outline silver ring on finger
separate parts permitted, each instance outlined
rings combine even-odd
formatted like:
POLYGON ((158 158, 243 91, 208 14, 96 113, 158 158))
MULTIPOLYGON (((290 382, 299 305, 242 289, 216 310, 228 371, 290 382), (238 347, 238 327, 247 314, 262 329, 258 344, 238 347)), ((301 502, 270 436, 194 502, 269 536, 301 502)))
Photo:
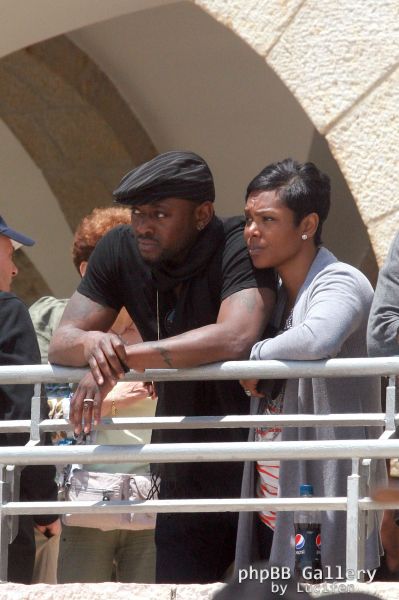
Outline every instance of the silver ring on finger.
POLYGON ((83 404, 84 408, 89 408, 93 403, 94 405, 94 399, 89 398, 85 398, 83 404))

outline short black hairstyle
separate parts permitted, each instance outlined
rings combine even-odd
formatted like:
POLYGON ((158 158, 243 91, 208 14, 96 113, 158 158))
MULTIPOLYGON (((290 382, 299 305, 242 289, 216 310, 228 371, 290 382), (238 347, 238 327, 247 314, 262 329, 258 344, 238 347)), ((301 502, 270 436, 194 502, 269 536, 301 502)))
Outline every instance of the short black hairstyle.
POLYGON ((246 195, 246 201, 251 193, 258 191, 275 191, 286 206, 294 212, 294 221, 297 226, 305 216, 313 212, 319 215, 319 224, 315 236, 315 246, 321 245, 322 226, 328 215, 330 207, 330 177, 319 170, 313 162, 307 162, 302 164, 290 158, 288 158, 280 162, 273 163, 265 167, 248 185, 246 195))

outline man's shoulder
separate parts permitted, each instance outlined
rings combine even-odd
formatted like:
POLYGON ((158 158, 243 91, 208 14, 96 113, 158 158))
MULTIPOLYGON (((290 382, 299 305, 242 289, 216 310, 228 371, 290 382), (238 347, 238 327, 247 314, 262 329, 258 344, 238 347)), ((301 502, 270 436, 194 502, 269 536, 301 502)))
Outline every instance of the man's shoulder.
POLYGON ((337 261, 332 263, 331 263, 321 270, 315 278, 313 283, 314 287, 326 287, 330 288, 331 284, 347 287, 348 291, 352 290, 359 297, 363 297, 367 299, 367 302, 370 302, 373 295, 373 289, 371 283, 361 271, 352 265, 341 261, 337 261))
POLYGON ((24 302, 17 296, 13 293, 12 292, 8 292, 0 291, 0 302, 2 307, 8 307, 6 308, 15 307, 13 306, 18 307, 26 309, 26 311, 28 310, 24 302))
POLYGON ((122 224, 124 225, 119 225, 107 232, 98 243, 93 255, 96 256, 101 255, 101 261, 108 257, 112 264, 120 262, 121 260, 124 265, 127 252, 129 256, 129 262, 134 261, 138 257, 137 247, 132 229, 129 225, 122 224))
POLYGON ((14 293, 10 292, 8 292, 0 291, 0 301, 4 301, 11 300, 15 299, 20 300, 14 293))
POLYGON ((109 244, 122 243, 133 243, 134 238, 132 230, 130 226, 126 224, 118 225, 107 232, 99 242, 105 242, 109 244))
POLYGON ((225 236, 227 237, 230 235, 237 233, 242 233, 244 229, 245 224, 245 220, 243 216, 233 216, 229 217, 221 218, 222 223, 225 236))
POLYGON ((338 260, 335 262, 330 264, 323 269, 322 273, 334 273, 338 276, 343 275, 351 278, 362 284, 369 286, 371 285, 369 281, 365 275, 356 267, 348 263, 343 262, 338 260))
POLYGON ((222 218, 221 221, 223 226, 224 244, 224 249, 228 252, 229 250, 240 249, 245 247, 245 243, 243 234, 245 222, 243 216, 235 216, 231 217, 222 218))
POLYGON ((32 321, 31 321, 28 308, 21 298, 10 292, 0 292, 0 318, 2 322, 2 331, 9 331, 9 329, 20 330, 33 329, 32 321))

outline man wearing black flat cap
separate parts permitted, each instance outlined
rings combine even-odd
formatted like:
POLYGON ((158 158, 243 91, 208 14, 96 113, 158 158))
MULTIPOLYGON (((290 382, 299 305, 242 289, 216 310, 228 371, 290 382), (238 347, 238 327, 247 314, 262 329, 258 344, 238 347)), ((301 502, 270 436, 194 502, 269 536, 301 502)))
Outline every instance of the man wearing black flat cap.
MULTIPOLYGON (((50 347, 49 361, 72 366, 90 365, 91 373, 81 383, 72 401, 72 417, 76 431, 90 431, 92 417, 99 422, 102 398, 128 368, 143 371, 148 368, 184 368, 225 360, 246 359, 253 344, 262 333, 274 303, 275 274, 266 271, 258 272, 252 267, 243 239, 243 218, 232 218, 223 222, 214 215, 213 203, 215 194, 212 173, 203 158, 191 152, 166 152, 126 174, 114 194, 116 202, 132 206, 132 227, 124 226, 114 229, 99 242, 90 260, 86 274, 69 303, 50 347), (107 332, 122 306, 126 307, 145 342, 126 347, 117 336, 107 332)), ((234 557, 237 516, 229 513, 158 514, 156 534, 157 552, 157 582, 204 583, 220 580, 234 557)), ((157 416, 248 414, 248 400, 236 381, 176 382, 159 383, 157 416)), ((192 464, 164 464, 156 466, 161 478, 161 498, 215 498, 240 496, 242 466, 235 463, 198 463, 192 464)), ((204 442, 245 441, 246 430, 211 429, 158 431, 153 434, 153 442, 204 442)))
MULTIPOLYGON (((18 297, 10 292, 12 279, 19 273, 13 261, 13 251, 23 246, 33 246, 33 240, 9 227, 0 215, 0 365, 17 365, 40 364, 40 353, 34 329, 27 308, 18 297)), ((44 515, 32 517, 28 515, 19 516, 18 534, 9 547, 8 566, 8 580, 15 582, 29 584, 32 577, 35 557, 34 520, 36 528, 49 537, 60 533, 60 522, 56 515, 48 516, 44 515)), ((27 466, 21 471, 20 488, 20 499, 32 501, 57 500, 57 487, 55 483, 55 468, 51 466, 27 466)), ((31 409, 31 399, 33 395, 33 385, 0 385, 0 420, 11 420, 30 419, 31 409)), ((24 433, 1 433, 0 438, 0 446, 23 445, 27 443, 29 436, 24 433)))

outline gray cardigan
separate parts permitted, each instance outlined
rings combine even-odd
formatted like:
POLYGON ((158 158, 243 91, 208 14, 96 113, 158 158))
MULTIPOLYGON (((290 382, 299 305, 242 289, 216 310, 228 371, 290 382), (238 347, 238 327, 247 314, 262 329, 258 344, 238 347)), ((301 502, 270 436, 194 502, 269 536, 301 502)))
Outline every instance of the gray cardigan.
POLYGON ((370 313, 367 338, 369 356, 393 356, 399 354, 399 339, 398 335, 399 325, 399 233, 394 238, 386 260, 380 271, 376 288, 375 294, 370 313))
MULTIPOLYGON (((340 262, 326 249, 321 248, 312 264, 306 279, 298 295, 294 309, 292 328, 273 338, 259 342, 253 347, 251 359, 314 360, 335 357, 366 357, 366 326, 373 295, 372 287, 363 274, 351 266, 340 262)), ((379 377, 356 378, 296 379, 287 381, 283 410, 284 414, 312 414, 381 412, 379 377)), ((280 474, 281 497, 295 497, 299 495, 299 487, 301 483, 313 484, 315 496, 346 496, 347 477, 351 470, 351 460, 297 461, 281 461, 280 474)), ((333 568, 338 564, 345 570, 346 538, 346 512, 322 512, 322 563, 333 568)), ((283 428, 283 441, 310 440, 365 439, 378 436, 381 430, 376 427, 328 427, 319 428, 283 428)), ((271 556, 271 563, 294 567, 293 512, 278 512, 271 556)), ((255 526, 256 513, 241 513, 237 541, 236 569, 242 568, 258 559, 255 526)), ((377 518, 368 539, 366 555, 366 568, 378 567, 380 550, 377 518)), ((255 484, 254 463, 246 463, 244 471, 242 497, 254 497, 255 484)), ((385 462, 375 460, 372 464, 372 480, 386 481, 385 462)), ((273 318, 274 324, 280 323, 286 299, 284 291, 280 290, 273 318)), ((259 412, 259 401, 252 398, 252 412, 259 412)))

